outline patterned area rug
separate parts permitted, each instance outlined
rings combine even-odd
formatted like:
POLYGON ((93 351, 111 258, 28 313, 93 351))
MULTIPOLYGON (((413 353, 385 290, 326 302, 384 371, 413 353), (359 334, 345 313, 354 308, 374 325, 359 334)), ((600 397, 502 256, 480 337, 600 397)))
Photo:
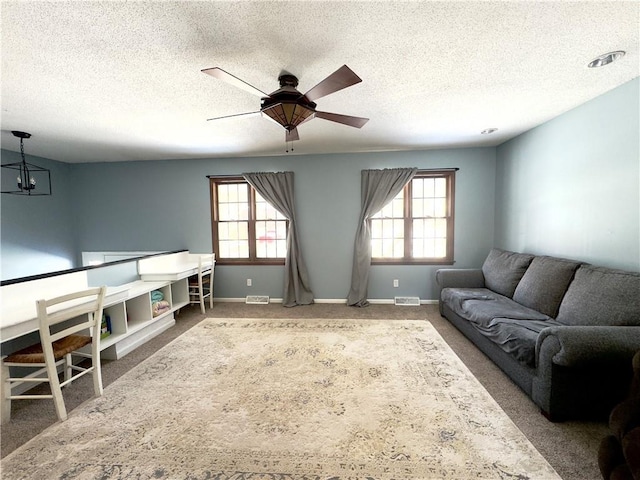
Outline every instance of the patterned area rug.
POLYGON ((71 412, 66 422, 57 423, 2 460, 2 479, 145 479, 294 480, 489 479, 548 480, 560 478, 477 381, 427 321, 206 319, 107 387, 102 398, 92 399, 71 412))

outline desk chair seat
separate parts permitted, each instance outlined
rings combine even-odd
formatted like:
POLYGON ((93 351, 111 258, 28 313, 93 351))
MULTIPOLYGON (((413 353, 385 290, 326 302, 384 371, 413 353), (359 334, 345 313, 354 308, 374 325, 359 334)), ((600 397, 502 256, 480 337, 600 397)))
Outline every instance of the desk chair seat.
MULTIPOLYGON (((92 342, 92 337, 81 335, 71 335, 52 343, 54 358, 57 362, 62 359, 68 354, 85 346, 92 342)), ((4 362, 7 363, 33 364, 38 363, 45 364, 45 356, 42 345, 43 344, 39 343, 22 349, 4 358, 4 362)))
POLYGON ((201 313, 205 314, 205 299, 209 297, 209 308, 213 308, 213 284, 214 276, 215 254, 210 255, 200 256, 198 264, 198 273, 189 278, 189 300, 190 304, 199 304, 201 309, 201 313))
POLYGON ((61 388, 89 372, 93 375, 94 393, 98 396, 103 392, 100 364, 100 327, 106 286, 74 293, 48 300, 36 301, 41 342, 22 349, 2 358, 2 379, 1 383, 2 423, 9 422, 11 414, 11 401, 22 399, 53 399, 59 420, 65 420, 67 415, 61 388), (13 390, 20 385, 26 383, 36 384, 45 382, 50 384, 51 394, 14 394, 13 390), (38 369, 22 377, 10 377, 10 367, 38 369), (91 358, 91 366, 87 367, 73 364, 73 356, 91 358), (60 382, 58 375, 58 366, 63 366, 64 381, 60 382), (51 306, 64 307, 53 312, 47 311, 51 306), (62 331, 52 332, 51 327, 56 325, 62 331), (90 353, 79 350, 91 345, 90 353))

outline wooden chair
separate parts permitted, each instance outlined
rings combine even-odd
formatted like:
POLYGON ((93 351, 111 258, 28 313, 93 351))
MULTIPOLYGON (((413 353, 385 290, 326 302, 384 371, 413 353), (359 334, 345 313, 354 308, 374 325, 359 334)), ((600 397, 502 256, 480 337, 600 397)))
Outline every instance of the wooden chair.
POLYGON ((209 297, 209 308, 213 308, 213 288, 214 276, 215 254, 199 257, 198 268, 198 273, 189 278, 189 300, 190 304, 199 304, 203 315, 205 312, 205 299, 209 297))
POLYGON ((100 333, 106 287, 99 287, 73 293, 46 300, 38 300, 36 304, 39 324, 40 343, 22 349, 2 359, 2 398, 2 423, 9 422, 11 414, 11 401, 21 399, 53 399, 58 417, 61 421, 66 420, 67 414, 61 388, 88 373, 92 373, 95 396, 101 396, 103 391, 100 363, 100 333), (49 382, 51 394, 13 394, 13 390, 18 386, 25 383, 39 384, 37 383, 49 382), (36 368, 36 371, 22 377, 10 377, 10 367, 36 368), (86 367, 73 364, 73 355, 91 359, 91 366, 86 367), (58 375, 58 366, 63 366, 64 380, 60 382, 58 375), (90 353, 86 353, 88 349, 79 350, 90 345, 90 353))

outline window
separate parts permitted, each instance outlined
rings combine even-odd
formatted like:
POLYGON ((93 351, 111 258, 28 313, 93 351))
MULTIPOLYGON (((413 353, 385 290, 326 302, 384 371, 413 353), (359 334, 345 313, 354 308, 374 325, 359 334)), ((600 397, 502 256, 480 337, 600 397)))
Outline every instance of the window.
POLYGON ((414 177, 392 201, 370 219, 372 255, 372 264, 405 264, 409 263, 426 264, 453 264, 454 216, 454 191, 455 171, 419 171, 414 177))
POLYGON ((284 264, 288 223, 285 217, 273 207, 241 177, 210 177, 210 182, 212 209, 212 227, 213 249, 218 264, 284 264))

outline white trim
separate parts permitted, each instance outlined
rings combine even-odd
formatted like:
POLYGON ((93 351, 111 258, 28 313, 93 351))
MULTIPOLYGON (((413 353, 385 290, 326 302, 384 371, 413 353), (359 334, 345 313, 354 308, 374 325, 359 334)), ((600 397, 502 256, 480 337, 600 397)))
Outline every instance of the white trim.
MULTIPOLYGON (((246 301, 246 297, 214 297, 214 304, 215 302, 226 303, 245 303, 246 301)), ((282 303, 284 299, 280 298, 274 298, 270 297, 269 303, 282 303)))
MULTIPOLYGON (((234 297, 215 297, 213 302, 230 303, 245 303, 247 297, 242 297, 238 298, 234 297)), ((346 299, 326 298, 315 298, 313 303, 320 304, 346 304, 346 299)), ((385 304, 394 305, 394 299, 393 299, 368 299, 371 304, 385 304)), ((439 300, 429 300, 431 299, 424 300, 420 299, 420 305, 437 305, 439 300)), ((282 303, 284 299, 280 298, 270 298, 270 303, 282 303)))

